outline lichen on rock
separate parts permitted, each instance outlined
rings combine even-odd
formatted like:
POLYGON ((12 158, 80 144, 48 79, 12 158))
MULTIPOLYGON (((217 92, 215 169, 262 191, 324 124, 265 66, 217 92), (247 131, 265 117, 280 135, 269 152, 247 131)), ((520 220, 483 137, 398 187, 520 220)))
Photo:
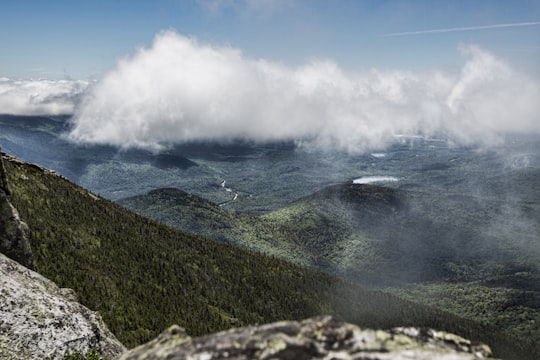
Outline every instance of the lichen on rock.
POLYGON ((205 360, 218 359, 283 359, 300 360, 315 359, 396 360, 403 359, 432 360, 467 360, 491 358, 491 352, 487 346, 482 344, 473 344, 468 340, 452 334, 425 329, 413 328, 396 328, 386 331, 381 330, 363 329, 351 324, 339 321, 329 316, 310 318, 301 322, 285 321, 259 326, 240 328, 198 338, 191 338, 179 327, 173 326, 148 343, 125 353, 121 359, 126 360, 191 359, 205 360))
POLYGON ((62 359, 66 352, 78 352, 83 354, 93 349, 99 353, 111 359, 117 359, 125 349, 122 345, 107 328, 99 314, 88 309, 75 301, 76 297, 72 291, 60 288, 51 281, 10 259, 0 253, 0 358, 17 360, 28 359, 62 359))

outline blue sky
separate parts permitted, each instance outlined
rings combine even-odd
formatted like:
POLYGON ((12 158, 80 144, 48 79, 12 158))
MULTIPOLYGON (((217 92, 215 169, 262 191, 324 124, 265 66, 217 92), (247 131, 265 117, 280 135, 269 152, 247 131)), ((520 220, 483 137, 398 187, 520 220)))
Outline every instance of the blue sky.
POLYGON ((196 38, 201 42, 240 49, 245 57, 257 59, 261 58, 294 66, 316 59, 330 59, 346 69, 368 69, 374 67, 386 69, 451 69, 460 67, 464 60, 457 49, 461 44, 474 44, 495 54, 516 67, 532 73, 540 73, 540 0, 490 1, 485 0, 465 1, 438 1, 304 0, 199 0, 1 0, 0 5, 0 77, 17 78, 84 79, 97 78, 114 67, 118 59, 133 54, 137 48, 151 46, 153 39, 160 31, 173 29, 179 34, 196 38), (419 33, 388 36, 383 35, 454 28, 456 31, 419 33), (471 28, 501 24, 514 24, 510 26, 458 31, 459 28, 471 28))

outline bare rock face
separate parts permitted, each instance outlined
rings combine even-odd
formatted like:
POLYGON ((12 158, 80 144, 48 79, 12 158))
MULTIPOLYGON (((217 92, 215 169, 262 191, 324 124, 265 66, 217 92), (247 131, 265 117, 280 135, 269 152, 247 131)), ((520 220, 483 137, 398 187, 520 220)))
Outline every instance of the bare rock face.
POLYGON ((13 207, 4 191, 0 188, 0 251, 20 263, 29 268, 34 269, 33 259, 29 239, 29 229, 26 223, 25 223, 20 219, 18 211, 13 207))
POLYGON ((29 229, 26 223, 21 220, 18 212, 12 205, 9 200, 10 190, 4 165, 2 153, 0 153, 0 251, 11 258, 32 269, 34 269, 31 249, 29 239, 29 229))
POLYGON ((468 340, 452 334, 429 329, 407 328, 396 328, 389 331, 362 329, 354 325, 338 321, 328 316, 309 319, 299 322, 279 322, 266 325, 235 329, 199 338, 191 338, 179 326, 173 326, 148 343, 126 353, 122 356, 122 360, 187 359, 207 360, 216 359, 289 359, 294 360, 313 359, 398 360, 402 359, 431 360, 462 360, 491 358, 491 352, 488 346, 481 344, 473 344, 468 340))
POLYGON ((111 359, 116 359, 126 350, 123 346, 107 328, 99 314, 88 309, 76 301, 76 296, 72 290, 59 288, 51 281, 21 265, 0 253, 0 359, 43 359, 47 358, 62 359, 65 352, 79 352, 84 354, 93 349, 99 353, 111 359))
POLYGON ((0 190, 3 190, 6 195, 10 195, 9 184, 8 185, 7 174, 4 166, 3 159, 3 155, 4 155, 1 151, 1 147, 0 149, 0 190))

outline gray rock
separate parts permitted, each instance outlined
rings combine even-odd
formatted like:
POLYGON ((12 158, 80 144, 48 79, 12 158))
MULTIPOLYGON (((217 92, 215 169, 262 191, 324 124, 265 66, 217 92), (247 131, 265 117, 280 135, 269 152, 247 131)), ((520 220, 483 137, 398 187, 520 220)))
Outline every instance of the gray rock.
POLYGON ((3 159, 3 154, 1 151, 1 147, 0 150, 0 190, 3 190, 6 195, 10 195, 9 185, 8 183, 7 174, 4 166, 3 159))
POLYGON ((129 351, 122 356, 123 360, 185 359, 196 360, 227 359, 289 359, 293 360, 312 359, 344 359, 397 360, 404 359, 431 360, 438 359, 453 360, 482 359, 491 357, 491 352, 488 346, 481 344, 472 344, 470 341, 453 334, 426 329, 410 328, 397 328, 387 331, 380 330, 362 329, 354 325, 338 321, 330 316, 308 319, 301 322, 288 321, 236 329, 198 338, 190 338, 181 327, 173 326, 148 343, 129 351))
POLYGON ((34 269, 33 258, 29 238, 30 232, 27 224, 22 221, 17 210, 11 204, 6 193, 3 189, 0 189, 0 252, 1 252, 29 268, 34 269))
POLYGON ((108 329, 99 314, 88 309, 76 301, 76 296, 72 290, 58 288, 56 284, 5 256, 0 253, 0 359, 43 359, 48 358, 61 359, 66 351, 73 352, 87 353, 90 349, 94 349, 99 353, 112 359, 116 359, 126 350, 108 329))

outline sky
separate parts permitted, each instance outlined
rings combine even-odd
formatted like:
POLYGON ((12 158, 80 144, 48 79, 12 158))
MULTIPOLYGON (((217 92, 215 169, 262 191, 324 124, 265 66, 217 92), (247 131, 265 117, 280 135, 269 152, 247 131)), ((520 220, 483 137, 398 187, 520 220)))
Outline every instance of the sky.
POLYGON ((400 1, 370 0, 102 0, 1 0, 0 5, 0 42, 2 49, 0 59, 0 76, 12 78, 85 79, 98 77, 114 66, 118 59, 133 53, 137 48, 151 45, 154 38, 160 31, 173 29, 182 35, 195 37, 201 41, 219 45, 228 45, 241 49, 246 56, 298 65, 315 58, 332 59, 347 69, 382 68, 418 69, 431 68, 450 68, 458 66, 461 60, 455 49, 462 43, 474 43, 530 71, 540 71, 540 0, 506 0, 444 1, 422 0, 400 1), (502 24, 516 24, 515 26, 471 30, 471 28, 502 24), (470 30, 425 33, 421 31, 462 28, 470 30), (517 24, 537 23, 528 27, 517 24), (405 34, 401 36, 384 36, 389 34, 405 34))
POLYGON ((539 106, 540 52, 540 0, 411 1, 320 0, 4 0, 0 1, 0 113, 36 115, 73 114, 71 140, 159 150, 176 143, 197 140, 251 139, 265 141, 292 139, 299 143, 355 151, 382 146, 399 133, 445 134, 459 142, 497 143, 504 132, 540 132, 539 106))

